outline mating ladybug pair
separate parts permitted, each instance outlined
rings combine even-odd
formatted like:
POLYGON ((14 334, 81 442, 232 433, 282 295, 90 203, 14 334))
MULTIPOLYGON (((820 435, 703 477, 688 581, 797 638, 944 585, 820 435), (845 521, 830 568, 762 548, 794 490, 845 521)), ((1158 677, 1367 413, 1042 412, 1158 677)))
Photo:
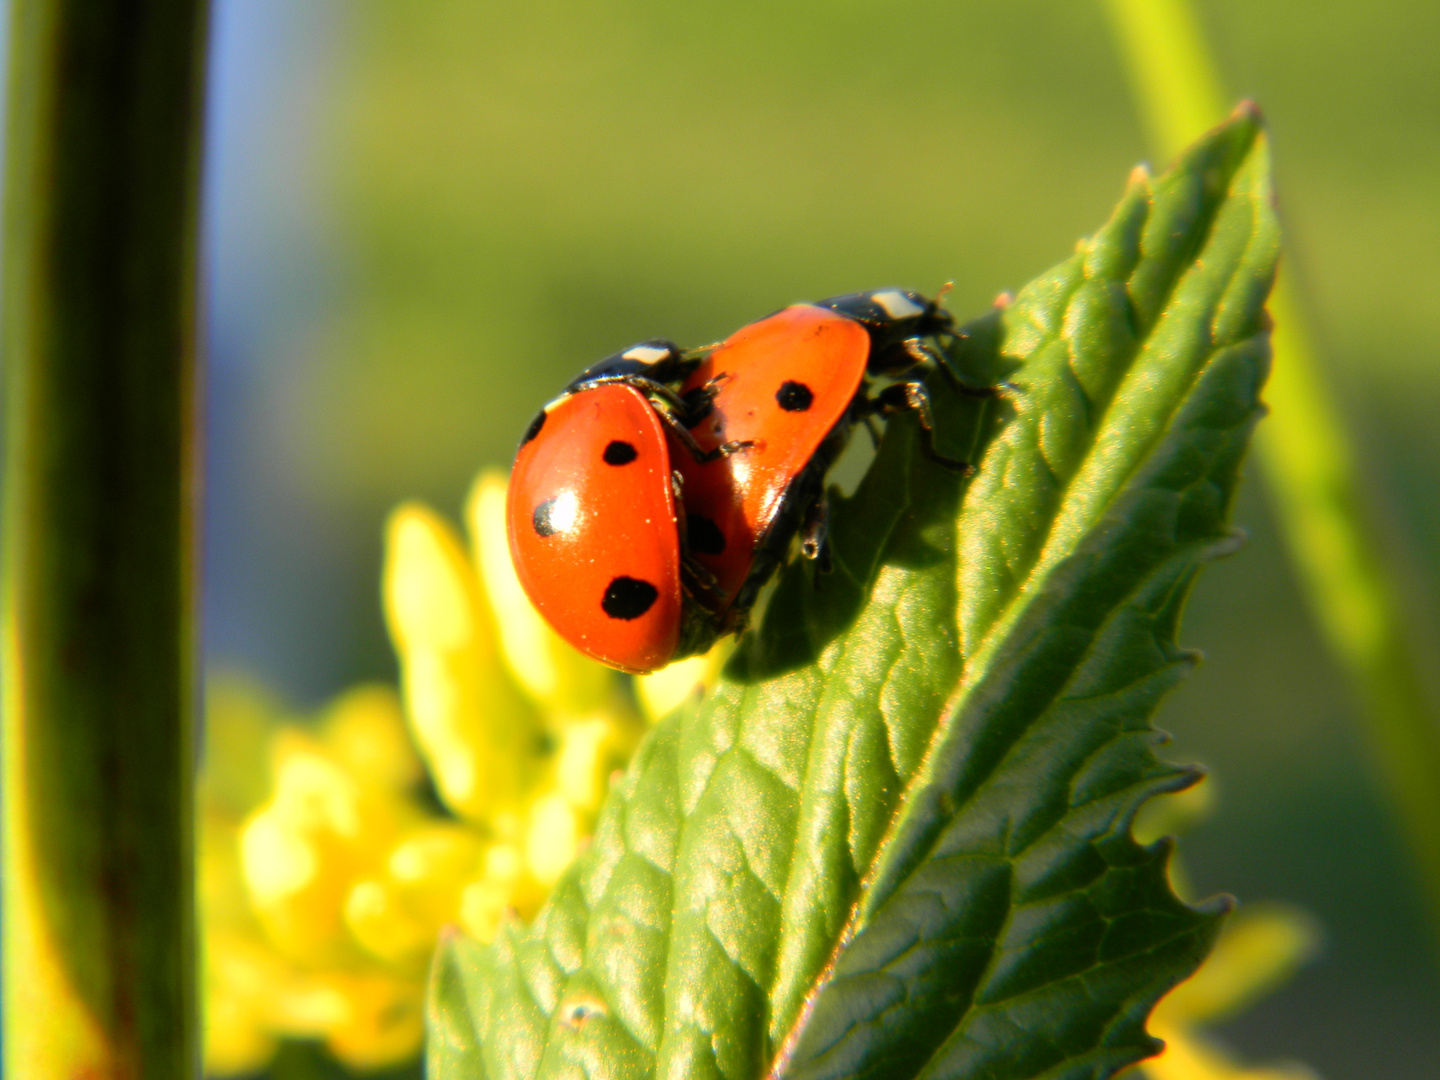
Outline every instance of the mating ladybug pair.
POLYGON ((892 288, 792 306, 743 328, 718 346, 687 352, 664 340, 642 342, 585 370, 536 416, 521 441, 508 492, 507 521, 512 560, 531 600, 561 636, 583 652, 624 671, 645 672, 707 649, 719 636, 742 629, 759 591, 783 560, 797 532, 806 557, 824 557, 826 521, 825 477, 857 424, 900 409, 917 413, 929 455, 954 469, 969 467, 935 453, 928 395, 920 381, 893 381, 876 391, 875 380, 901 376, 922 364, 941 367, 963 392, 990 394, 963 385, 930 341, 955 333, 949 312, 917 293, 892 288))

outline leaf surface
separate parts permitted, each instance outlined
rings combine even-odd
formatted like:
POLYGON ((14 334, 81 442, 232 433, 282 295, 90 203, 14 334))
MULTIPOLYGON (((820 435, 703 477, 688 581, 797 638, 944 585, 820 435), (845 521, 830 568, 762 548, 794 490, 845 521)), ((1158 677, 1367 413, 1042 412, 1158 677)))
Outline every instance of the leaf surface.
POLYGON ((1156 1050, 1143 1025, 1155 1000, 1204 958, 1224 906, 1186 907, 1167 886, 1168 845, 1138 846, 1129 823, 1146 797, 1191 783, 1196 773, 1160 762, 1150 713, 1194 661, 1174 643, 1181 605, 1199 564, 1235 546, 1224 522, 1268 363, 1266 298, 1279 243, 1259 118, 1243 109, 1157 180, 1137 171, 1111 221, 1073 256, 968 330, 952 355, 959 367, 1004 376, 1010 388, 989 408, 931 381, 945 438, 975 438, 980 468, 968 482, 925 458, 911 420, 893 420, 862 485, 832 508, 833 573, 793 564, 781 575, 758 631, 743 642, 712 695, 657 727, 607 801, 595 839, 529 929, 509 923, 491 947, 450 939, 438 955, 431 1018, 431 1068, 440 1076, 640 1078, 1104 1076, 1156 1050))

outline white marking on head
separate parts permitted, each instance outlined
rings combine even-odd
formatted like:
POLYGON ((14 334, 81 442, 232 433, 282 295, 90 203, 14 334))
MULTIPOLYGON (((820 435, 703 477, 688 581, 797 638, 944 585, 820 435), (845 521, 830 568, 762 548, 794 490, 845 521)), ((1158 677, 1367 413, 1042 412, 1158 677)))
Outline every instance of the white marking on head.
POLYGON ((577 497, 573 491, 564 491, 554 499, 551 505, 547 521, 555 533, 564 533, 569 531, 574 525, 578 516, 579 507, 577 497))
POLYGON ((897 290, 886 291, 873 293, 871 297, 892 319, 902 319, 922 315, 925 309, 917 304, 903 293, 897 290))
POLYGON ((622 359, 636 361, 648 365, 654 364, 673 355, 670 350, 662 347, 647 345, 637 345, 627 350, 621 354, 622 359))

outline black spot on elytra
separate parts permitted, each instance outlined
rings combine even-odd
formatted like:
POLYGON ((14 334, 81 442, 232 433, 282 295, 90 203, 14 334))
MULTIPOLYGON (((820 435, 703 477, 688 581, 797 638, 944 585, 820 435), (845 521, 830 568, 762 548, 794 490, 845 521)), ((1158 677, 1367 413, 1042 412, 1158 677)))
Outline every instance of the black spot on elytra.
POLYGON ((527 428, 522 438, 521 446, 525 445, 536 437, 546 422, 547 414, 543 409, 536 416, 527 428))
POLYGON ((717 556, 724 552, 726 545, 726 539, 722 531, 712 519, 696 513, 687 513, 687 536, 689 548, 695 552, 708 555, 717 556))
POLYGON ((621 440, 613 440, 608 443, 603 452, 603 459, 608 465, 617 466, 628 464, 638 458, 638 453, 631 443, 621 440))
POLYGON ((552 514, 558 498, 552 498, 537 505, 532 514, 532 523, 535 533, 543 538, 547 538, 559 531, 552 519, 552 514))
POLYGON ((620 575, 612 580, 606 589, 601 606, 605 613, 612 618, 628 621, 636 619, 647 612, 658 597, 658 591, 655 586, 646 581, 620 575))
POLYGON ((783 410, 791 412, 802 412, 808 410, 813 402, 813 394, 809 387, 802 383, 794 381, 785 381, 776 393, 776 400, 783 410))

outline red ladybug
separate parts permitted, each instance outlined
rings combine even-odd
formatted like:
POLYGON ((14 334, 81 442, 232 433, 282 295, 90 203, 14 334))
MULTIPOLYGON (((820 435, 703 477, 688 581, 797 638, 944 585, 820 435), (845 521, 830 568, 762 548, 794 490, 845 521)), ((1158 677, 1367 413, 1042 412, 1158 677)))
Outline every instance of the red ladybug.
POLYGON ((680 647, 684 605, 671 459, 661 421, 645 397, 628 384, 602 384, 582 393, 562 397, 540 414, 517 454, 507 499, 507 523, 512 559, 524 589, 549 623, 577 649, 625 671, 648 671, 667 663, 680 647), (547 429, 564 431, 564 438, 544 438, 547 429))
POLYGON ((531 423, 518 452, 508 493, 507 520, 512 558, 527 594, 559 634, 582 651, 624 671, 644 672, 708 648, 718 636, 741 628, 756 597, 799 530, 805 555, 818 556, 824 543, 824 478, 858 420, 902 408, 918 411, 932 457, 965 468, 932 452, 928 400, 919 382, 896 382, 871 395, 873 377, 897 375, 923 362, 944 363, 927 340, 953 331, 949 313, 917 293, 883 289, 792 307, 742 329, 712 351, 684 352, 665 340, 644 342, 584 370, 531 423))
MULTIPOLYGON (((793 536, 801 532, 803 553, 813 559, 823 552, 825 526, 824 477, 845 446, 855 424, 875 414, 906 410, 917 412, 927 454, 961 471, 970 467, 934 451, 929 397, 920 381, 895 382, 872 394, 874 378, 900 375, 922 363, 937 365, 960 384, 929 340, 954 333, 951 317, 938 303, 913 292, 892 289, 841 296, 813 304, 795 305, 737 331, 699 364, 680 388, 695 440, 704 451, 724 443, 746 445, 745 451, 715 461, 682 454, 674 458, 683 481, 689 553, 728 599, 719 616, 727 629, 738 629, 762 587, 785 556, 793 536)), ((966 392, 989 395, 993 390, 960 386, 966 392)))
POLYGON ((726 445, 702 452, 678 421, 674 411, 684 407, 670 386, 698 363, 698 354, 684 354, 671 343, 651 340, 589 367, 535 417, 522 439, 507 492, 507 529, 512 560, 527 595, 555 630, 580 651, 626 672, 646 672, 710 647, 722 628, 715 614, 719 596, 686 555, 671 450, 673 442, 688 459, 705 461, 731 451, 726 445))

